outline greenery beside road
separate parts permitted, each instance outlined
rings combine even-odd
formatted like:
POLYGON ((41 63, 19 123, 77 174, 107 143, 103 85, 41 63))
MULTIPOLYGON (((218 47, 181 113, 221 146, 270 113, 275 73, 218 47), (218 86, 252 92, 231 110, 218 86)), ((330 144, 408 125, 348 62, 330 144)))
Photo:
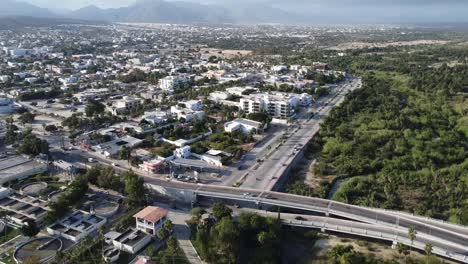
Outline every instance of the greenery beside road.
MULTIPOLYGON (((314 175, 324 179, 331 174, 342 178, 353 178, 341 186, 333 198, 340 201, 361 205, 407 211, 464 224, 468 224, 468 173, 468 142, 466 120, 466 94, 468 87, 468 68, 466 64, 450 67, 443 65, 437 68, 431 67, 408 67, 408 59, 399 55, 395 55, 393 67, 390 72, 383 63, 367 64, 363 79, 363 87, 347 96, 345 102, 340 106, 333 109, 321 128, 319 135, 308 146, 309 152, 319 157, 318 162, 314 167, 314 175)), ((304 184, 290 183, 289 191, 306 193, 309 187, 304 184)), ((433 62, 424 57, 410 56, 417 60, 414 65, 429 65, 433 62)), ((322 192, 312 191, 308 194, 323 197, 322 192)), ((355 62, 354 67, 359 68, 364 66, 355 62)))

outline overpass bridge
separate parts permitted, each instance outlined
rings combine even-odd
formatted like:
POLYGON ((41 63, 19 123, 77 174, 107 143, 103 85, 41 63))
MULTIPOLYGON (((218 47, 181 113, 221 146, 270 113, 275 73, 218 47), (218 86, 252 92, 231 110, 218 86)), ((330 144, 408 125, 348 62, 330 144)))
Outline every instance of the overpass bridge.
MULTIPOLYGON (((413 242, 407 237, 407 230, 399 228, 358 222, 342 219, 338 219, 330 217, 305 215, 286 213, 281 213, 280 218, 283 225, 300 227, 305 228, 317 229, 323 232, 331 232, 375 239, 392 243, 392 247, 399 243, 424 251, 426 244, 431 244, 433 248, 432 253, 437 255, 464 263, 468 262, 468 256, 454 252, 466 250, 458 245, 445 242, 435 237, 429 236, 425 234, 418 234, 416 238, 413 242)), ((276 212, 269 212, 260 210, 246 209, 234 209, 235 215, 240 211, 254 212, 260 215, 275 218, 279 216, 276 212)))
POLYGON ((447 258, 462 262, 468 263, 468 227, 453 224, 433 219, 397 212, 352 205, 330 200, 269 191, 198 184, 185 183, 168 180, 161 180, 146 176, 146 183, 148 187, 162 193, 193 203, 199 198, 228 201, 235 203, 247 203, 257 208, 265 209, 269 207, 278 207, 299 210, 303 212, 318 213, 324 215, 321 219, 316 216, 304 216, 314 221, 298 221, 293 219, 287 224, 315 228, 367 237, 371 237, 394 242, 409 243, 407 237, 408 229, 412 227, 416 230, 418 234, 413 246, 422 250, 427 242, 434 246, 434 253, 447 258))

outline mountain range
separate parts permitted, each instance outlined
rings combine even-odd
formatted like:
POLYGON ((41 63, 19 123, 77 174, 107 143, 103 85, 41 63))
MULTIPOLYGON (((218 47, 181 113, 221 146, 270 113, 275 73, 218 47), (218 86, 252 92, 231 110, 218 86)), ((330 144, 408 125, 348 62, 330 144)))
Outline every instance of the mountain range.
POLYGON ((27 3, 10 0, 2 0, 8 2, 3 5, 5 8, 0 9, 0 17, 5 16, 28 16, 58 18, 67 18, 96 21, 119 22, 173 23, 181 23, 185 24, 198 23, 284 23, 282 22, 294 23, 303 21, 302 17, 296 14, 279 9, 257 3, 253 3, 248 5, 226 5, 220 6, 213 4, 199 4, 191 2, 155 0, 140 0, 127 7, 103 9, 93 5, 89 6, 73 11, 65 13, 57 14, 47 9, 38 7, 27 3))

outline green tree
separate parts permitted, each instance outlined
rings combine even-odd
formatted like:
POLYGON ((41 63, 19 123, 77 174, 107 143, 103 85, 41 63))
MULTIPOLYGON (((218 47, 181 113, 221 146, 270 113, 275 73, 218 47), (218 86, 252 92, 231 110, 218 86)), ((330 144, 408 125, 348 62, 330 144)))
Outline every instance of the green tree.
POLYGON ((408 230, 408 237, 411 241, 410 249, 410 253, 408 254, 411 254, 413 243, 416 238, 417 232, 414 227, 410 227, 408 230))
POLYGON ((18 119, 19 119, 19 120, 23 125, 28 123, 29 124, 34 122, 35 116, 35 115, 29 112, 24 112, 26 113, 21 114, 18 119))
POLYGON ((399 255, 399 260, 402 254, 407 255, 404 253, 408 251, 408 247, 405 245, 399 242, 397 242, 396 247, 396 249, 399 255))
POLYGON ((21 228, 21 231, 23 235, 28 237, 32 237, 36 236, 39 232, 40 230, 37 225, 34 219, 27 219, 26 220, 25 219, 21 228))
POLYGON ((425 246, 425 253, 427 257, 427 263, 429 263, 429 260, 433 250, 433 246, 429 243, 428 242, 425 246))
POLYGON ((12 117, 8 117, 6 120, 6 126, 7 130, 5 136, 5 143, 8 144, 13 144, 16 142, 17 138, 17 136, 15 132, 17 129, 18 128, 14 125, 14 121, 12 117))
POLYGON ((30 129, 29 131, 26 131, 24 136, 22 140, 22 144, 18 147, 18 152, 23 154, 36 156, 37 155, 42 153, 45 154, 49 154, 49 145, 47 141, 46 140, 42 140, 33 135, 30 129))
POLYGON ((213 209, 213 214, 217 220, 220 220, 225 217, 231 217, 232 211, 231 209, 223 204, 219 203, 215 203, 213 206, 212 211, 213 209))
POLYGON ((167 220, 164 224, 162 228, 158 231, 157 236, 160 240, 162 240, 169 236, 172 232, 173 228, 173 225, 171 221, 169 220, 167 220))
POLYGON ((85 108, 85 113, 87 117, 92 117, 96 115, 99 115, 103 113, 105 109, 105 106, 101 103, 97 101, 90 99, 92 100, 89 100, 85 108))
POLYGON ((232 264, 236 263, 238 252, 238 243, 239 233, 237 228, 232 219, 228 217, 223 217, 215 227, 211 231, 211 235, 213 242, 216 246, 217 257, 220 263, 232 264))
POLYGON ((144 195, 146 192, 144 185, 144 180, 133 172, 134 171, 128 171, 123 174, 123 178, 125 179, 125 192, 127 195, 127 199, 130 204, 143 205, 145 201, 145 199, 144 195))
POLYGON ((131 151, 128 147, 124 146, 120 151, 118 155, 118 158, 121 160, 129 160, 131 152, 131 151))

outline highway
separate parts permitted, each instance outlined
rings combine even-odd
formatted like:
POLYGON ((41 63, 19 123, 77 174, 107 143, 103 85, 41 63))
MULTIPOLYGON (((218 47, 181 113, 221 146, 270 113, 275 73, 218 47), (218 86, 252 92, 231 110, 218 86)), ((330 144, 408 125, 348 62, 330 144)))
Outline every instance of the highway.
MULTIPOLYGON (((460 256, 468 256, 468 228, 463 226, 456 225, 433 219, 397 212, 351 205, 330 200, 295 195, 284 193, 254 189, 187 183, 169 179, 163 179, 151 176, 146 173, 139 170, 133 171, 145 179, 146 184, 184 191, 191 191, 199 197, 215 198, 233 201, 234 203, 239 202, 248 202, 260 208, 265 208, 269 206, 278 206, 283 208, 298 209, 307 212, 321 213, 333 217, 339 217, 370 225, 375 226, 384 233, 383 228, 393 228, 401 231, 403 236, 407 232, 408 228, 413 227, 419 233, 418 243, 423 243, 423 238, 433 241, 437 241, 439 250, 445 249, 446 254, 444 256, 455 260, 460 261, 460 256)), ((100 157, 95 153, 76 150, 65 156, 67 160, 72 161, 77 159, 86 160, 87 157, 94 157, 100 164, 111 165, 114 161, 100 157)), ((118 167, 114 167, 117 172, 123 172, 128 170, 128 164, 121 162, 118 167)), ((403 239, 402 235, 399 239, 403 239)))
MULTIPOLYGON (((466 249, 455 244, 449 244, 435 237, 423 234, 419 234, 413 242, 407 237, 407 231, 400 228, 384 226, 385 225, 371 224, 358 222, 347 220, 321 216, 314 216, 285 213, 281 213, 280 217, 283 225, 295 226, 300 227, 318 229, 322 231, 332 231, 337 233, 350 234, 363 237, 374 238, 394 243, 399 242, 412 247, 417 248, 423 251, 427 243, 433 245, 433 254, 451 258, 461 262, 468 262, 468 256, 453 252, 466 251, 466 249), (448 251, 453 253, 450 255, 447 254, 448 251)), ((263 216, 277 218, 277 212, 268 212, 260 210, 242 209, 233 208, 235 213, 244 212, 253 212, 263 216)))
POLYGON ((346 94, 351 91, 360 87, 361 83, 361 79, 351 79, 338 87, 328 96, 322 98, 317 102, 298 118, 298 124, 296 130, 289 135, 281 146, 268 157, 265 157, 263 162, 249 170, 248 175, 240 186, 244 188, 250 188, 264 190, 272 190, 276 183, 280 179, 299 153, 320 129, 320 125, 331 110, 334 107, 342 103, 346 94), (309 115, 315 113, 313 117, 309 119, 309 115))
POLYGON ((457 250, 453 252, 468 256, 468 228, 452 224, 411 215, 407 214, 396 214, 395 212, 372 208, 361 207, 324 199, 308 197, 276 192, 251 189, 238 188, 186 183, 168 180, 162 180, 155 178, 142 175, 145 179, 146 183, 169 188, 194 191, 199 196, 237 201, 250 202, 260 207, 268 205, 321 213, 353 220, 374 225, 391 227, 407 231, 408 228, 414 227, 417 232, 422 235, 435 237, 447 245, 457 245, 457 250))

